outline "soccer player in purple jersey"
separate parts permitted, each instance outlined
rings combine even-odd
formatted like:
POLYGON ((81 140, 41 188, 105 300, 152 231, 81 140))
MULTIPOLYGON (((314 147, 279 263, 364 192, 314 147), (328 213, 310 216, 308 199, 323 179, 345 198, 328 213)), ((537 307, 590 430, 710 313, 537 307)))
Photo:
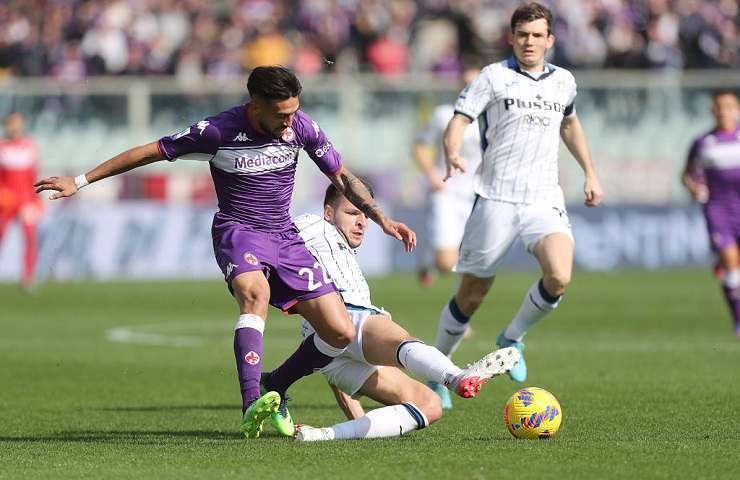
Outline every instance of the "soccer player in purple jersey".
MULTIPOLYGON (((71 196, 87 184, 161 160, 192 159, 208 162, 218 198, 219 211, 215 214, 212 229, 215 256, 240 310, 234 337, 234 349, 243 404, 242 432, 249 438, 259 437, 265 419, 279 411, 283 393, 297 380, 327 365, 345 350, 356 334, 340 296, 320 265, 308 251, 288 214, 299 152, 303 149, 318 167, 345 196, 388 234, 403 242, 408 252, 416 245, 416 234, 405 225, 387 218, 365 187, 342 163, 341 157, 316 122, 299 109, 300 82, 290 70, 277 65, 254 68, 248 79, 249 102, 204 119, 176 134, 127 150, 77 177, 49 177, 35 183, 36 192, 52 190, 51 200, 71 196), (271 390, 261 396, 259 386, 263 352, 263 333, 269 304, 284 311, 297 312, 310 323, 316 333, 306 338, 292 356, 271 375, 271 390)), ((283 434, 292 434, 292 421, 285 421, 283 434)))
POLYGON ((706 221, 712 247, 717 254, 722 271, 721 279, 724 293, 733 317, 735 334, 740 337, 740 231, 740 104, 736 92, 724 90, 714 93, 711 111, 715 119, 715 126, 711 131, 698 137, 691 146, 682 176, 683 183, 694 199, 703 204, 706 221))

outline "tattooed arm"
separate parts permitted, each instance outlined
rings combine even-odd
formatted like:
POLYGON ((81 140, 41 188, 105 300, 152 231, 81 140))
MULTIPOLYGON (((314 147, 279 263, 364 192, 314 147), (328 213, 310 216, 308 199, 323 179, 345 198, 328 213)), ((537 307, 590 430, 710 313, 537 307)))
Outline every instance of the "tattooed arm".
POLYGON ((387 218, 371 194, 362 182, 343 165, 338 172, 329 177, 332 182, 343 195, 369 218, 379 225, 385 233, 403 242, 407 252, 410 252, 416 244, 416 233, 404 224, 387 218))

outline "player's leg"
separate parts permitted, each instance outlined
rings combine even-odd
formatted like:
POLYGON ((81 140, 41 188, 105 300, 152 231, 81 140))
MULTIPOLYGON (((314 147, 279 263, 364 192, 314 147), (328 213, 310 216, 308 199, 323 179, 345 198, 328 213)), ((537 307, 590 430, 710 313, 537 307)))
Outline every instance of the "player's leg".
POLYGON ((296 381, 326 366, 336 357, 343 353, 356 334, 354 326, 350 320, 340 296, 335 291, 322 296, 302 301, 293 306, 292 310, 299 314, 309 322, 315 332, 306 337, 295 352, 282 364, 270 373, 269 377, 265 379, 265 386, 282 394, 296 381))
POLYGON ((233 278, 230 286, 239 307, 240 313, 234 332, 234 351, 241 394, 243 415, 242 430, 247 437, 254 438, 259 436, 264 420, 277 410, 281 398, 274 392, 260 393, 260 379, 264 346, 263 335, 270 295, 269 285, 262 271, 247 271, 239 274, 233 278))
POLYGON ((363 384, 359 392, 387 406, 370 411, 362 417, 325 428, 300 428, 296 439, 307 441, 397 437, 425 427, 441 418, 442 412, 439 397, 422 384, 410 378, 398 369, 391 367, 383 367, 376 370, 363 384))
POLYGON ((271 296, 270 287, 265 276, 267 265, 273 264, 272 253, 275 249, 274 244, 269 235, 249 230, 227 219, 221 219, 217 213, 212 230, 215 257, 239 309, 239 315, 234 330, 234 341, 233 346, 242 400, 243 413, 242 430, 247 437, 258 437, 261 431, 263 421, 278 408, 281 399, 274 391, 266 395, 261 395, 259 384, 264 346, 263 335, 268 306, 271 296))
POLYGON ((539 241, 534 247, 533 252, 541 267, 542 277, 533 284, 525 295, 521 305, 517 313, 504 331, 504 337, 509 340, 520 342, 530 327, 539 321, 558 306, 565 289, 570 282, 572 270, 573 248, 573 243, 570 237, 561 233, 556 233, 547 236, 539 241))
POLYGON ((494 282, 496 272, 502 260, 518 236, 517 210, 514 204, 486 199, 478 197, 475 202, 471 213, 466 223, 460 250, 460 256, 457 266, 457 271, 463 274, 460 284, 455 295, 441 311, 436 340, 436 347, 445 354, 452 355, 458 346, 467 328, 470 318, 479 308, 494 282))
MULTIPOLYGON (((524 346, 522 339, 530 328, 558 306, 571 277, 573 257, 573 239, 567 214, 563 208, 556 208, 549 204, 536 204, 525 207, 520 213, 521 233, 524 246, 538 259, 542 272, 542 278, 537 280, 524 295, 521 306, 512 320, 497 338, 497 344, 501 347, 514 347, 523 352, 524 346)), ((518 364, 511 370, 510 375, 513 380, 521 382, 525 381, 527 376, 527 367, 523 357, 518 364)))
POLYGON ((721 281, 724 295, 730 309, 734 324, 735 334, 740 337, 740 249, 737 244, 733 244, 726 247, 718 252, 719 259, 724 271, 721 281))
POLYGON ((21 208, 19 217, 23 232, 25 245, 23 269, 22 284, 25 289, 32 288, 35 278, 36 263, 38 254, 37 237, 37 226, 42 214, 42 207, 35 202, 30 202, 21 208))
POLYGON ((492 352, 462 370, 443 353, 411 336, 408 332, 397 324, 387 315, 372 315, 363 322, 359 336, 361 340, 363 360, 371 364, 402 367, 418 378, 441 385, 452 390, 460 396, 467 398, 475 397, 483 385, 492 377, 509 371, 520 357, 517 351, 502 351, 492 352))

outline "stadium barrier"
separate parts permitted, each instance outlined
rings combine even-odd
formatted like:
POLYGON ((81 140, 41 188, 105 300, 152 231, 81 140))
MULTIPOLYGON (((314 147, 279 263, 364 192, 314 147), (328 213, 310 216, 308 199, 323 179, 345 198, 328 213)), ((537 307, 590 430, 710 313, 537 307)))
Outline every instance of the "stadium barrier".
MULTIPOLYGON (((97 206, 83 202, 73 202, 48 210, 40 228, 40 250, 38 272, 40 279, 67 280, 208 279, 222 276, 213 257, 210 225, 214 209, 186 204, 164 204, 148 202, 130 202, 110 203, 97 206)), ((622 268, 642 268, 653 269, 705 265, 711 261, 704 221, 699 209, 694 207, 623 206, 594 209, 571 207, 570 218, 576 240, 575 261, 577 268, 606 271, 622 268)), ((413 255, 406 255, 398 244, 375 227, 371 227, 365 242, 359 250, 359 260, 368 275, 373 276, 400 270, 414 270, 418 259, 424 250, 423 212, 419 209, 396 209, 392 214, 417 230, 421 243, 413 255)), ((22 238, 18 225, 12 225, 0 249, 0 281, 12 281, 19 278, 22 253, 22 238)), ((533 258, 525 253, 520 243, 514 247, 506 263, 506 268, 526 269, 536 267, 533 258)), ((322 212, 317 203, 312 207, 296 209, 294 213, 322 212)))

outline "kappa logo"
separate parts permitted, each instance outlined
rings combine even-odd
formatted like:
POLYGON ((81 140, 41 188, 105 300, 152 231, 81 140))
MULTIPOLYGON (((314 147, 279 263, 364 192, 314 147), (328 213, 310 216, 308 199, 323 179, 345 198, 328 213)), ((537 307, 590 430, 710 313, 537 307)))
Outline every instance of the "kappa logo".
POLYGON ((238 265, 233 263, 229 262, 226 268, 226 277, 230 277, 234 269, 238 267, 238 265))
POLYGON ((200 135, 202 135, 204 130, 206 129, 209 124, 209 122, 204 120, 202 121, 201 121, 196 124, 196 128, 198 128, 200 132, 200 135))
POLYGON ((242 142, 252 141, 252 139, 248 137, 246 133, 242 132, 240 132, 234 137, 235 138, 231 141, 242 142))
POLYGON ((258 364, 260 360, 260 355, 253 351, 249 351, 244 357, 245 362, 250 365, 254 365, 258 364))
POLYGON ((320 128, 316 122, 314 121, 312 121, 312 126, 317 138, 320 136, 320 128))
POLYGON ((248 263, 252 265, 257 265, 258 261, 257 257, 252 254, 248 252, 249 253, 245 253, 244 258, 244 260, 248 263))

